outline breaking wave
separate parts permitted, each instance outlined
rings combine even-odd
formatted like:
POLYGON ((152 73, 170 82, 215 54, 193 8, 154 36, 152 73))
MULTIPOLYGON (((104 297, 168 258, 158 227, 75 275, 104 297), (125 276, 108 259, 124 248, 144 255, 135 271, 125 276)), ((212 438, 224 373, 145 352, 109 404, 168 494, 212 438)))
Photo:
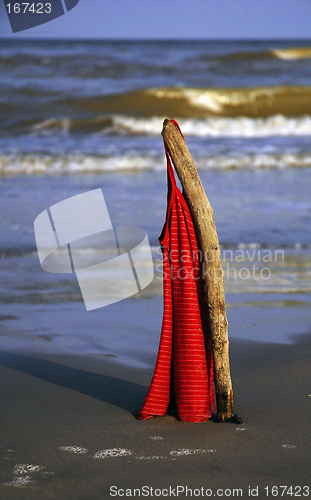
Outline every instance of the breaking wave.
POLYGON ((75 98, 65 98, 52 94, 43 96, 44 106, 37 106, 29 101, 29 95, 23 91, 9 103, 2 103, 0 111, 0 128, 4 135, 19 135, 25 133, 47 133, 60 130, 77 133, 106 131, 132 133, 150 133, 156 122, 155 117, 175 118, 182 121, 192 129, 191 135, 218 135, 222 129, 230 135, 238 135, 232 131, 235 126, 241 134, 247 136, 251 128, 256 136, 258 129, 261 135, 278 134, 296 134, 295 128, 303 134, 310 134, 308 119, 311 114, 311 86, 277 86, 275 87, 229 88, 188 88, 178 87, 156 88, 132 91, 123 93, 75 98), (194 131, 198 125, 200 132, 194 131), (238 117, 238 121, 229 120, 238 117), (199 123, 194 120, 206 120, 199 123), (263 132, 266 125, 268 132, 263 132), (217 121, 213 118, 224 118, 217 121))
MULTIPOLYGON (((204 119, 181 119, 179 122, 184 134, 188 136, 203 137, 262 137, 279 135, 284 136, 290 136, 311 135, 311 116, 305 116, 298 118, 288 118, 281 115, 277 115, 267 118, 248 118, 244 117, 232 118, 223 118, 211 117, 204 119)), ((142 135, 158 135, 163 123, 164 117, 160 118, 155 117, 148 119, 120 116, 115 116, 111 118, 110 131, 117 133, 124 133, 142 135)))
POLYGON ((271 116, 277 114, 285 116, 293 116, 311 114, 311 87, 305 86, 277 86, 275 87, 231 88, 230 89, 212 88, 201 89, 197 88, 155 88, 105 96, 99 96, 71 101, 71 105, 90 111, 105 114, 121 114, 144 117, 161 116, 166 116, 182 118, 203 118, 209 116, 226 116, 230 117, 243 116, 255 118, 271 116))
MULTIPOLYGON (((164 155, 155 156, 149 155, 126 155, 103 157, 99 156, 81 155, 58 156, 20 155, 1 155, 0 160, 0 176, 29 175, 96 174, 126 172, 166 170, 164 155)), ((194 158, 195 163, 199 170, 214 170, 221 171, 241 169, 256 170, 266 169, 311 168, 311 155, 306 153, 295 154, 291 153, 273 154, 265 153, 259 154, 246 153, 239 155, 219 155, 194 158)))
POLYGON ((246 51, 236 52, 231 54, 227 54, 223 56, 219 56, 213 59, 220 60, 232 60, 271 59, 271 58, 292 61, 311 58, 311 47, 297 47, 293 48, 284 48, 274 49, 263 51, 246 51))
MULTIPOLYGON (((185 135, 197 137, 243 137, 248 138, 252 137, 285 136, 311 136, 311 116, 293 117, 286 117, 282 115, 275 115, 267 118, 227 117, 210 117, 203 119, 181 118, 179 123, 185 135)), ((94 133, 101 132, 109 134, 132 135, 152 135, 159 136, 165 117, 158 117, 144 118, 121 115, 113 115, 109 116, 101 116, 89 119, 56 119, 52 118, 35 124, 29 128, 29 132, 46 135, 53 133, 94 133)))

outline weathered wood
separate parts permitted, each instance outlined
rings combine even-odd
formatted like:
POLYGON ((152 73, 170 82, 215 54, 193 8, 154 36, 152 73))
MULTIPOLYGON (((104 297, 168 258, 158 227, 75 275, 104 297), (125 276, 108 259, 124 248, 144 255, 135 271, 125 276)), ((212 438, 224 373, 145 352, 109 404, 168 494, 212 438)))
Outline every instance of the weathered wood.
POLYGON ((242 423, 242 418, 234 414, 232 382, 230 372, 228 330, 228 322, 226 316, 222 264, 218 238, 213 216, 213 211, 200 180, 198 173, 185 142, 177 125, 172 121, 165 119, 163 126, 162 135, 182 186, 184 196, 190 209, 202 255, 204 275, 204 293, 209 315, 213 350, 215 380, 218 421, 224 421, 233 420, 238 423, 242 423))

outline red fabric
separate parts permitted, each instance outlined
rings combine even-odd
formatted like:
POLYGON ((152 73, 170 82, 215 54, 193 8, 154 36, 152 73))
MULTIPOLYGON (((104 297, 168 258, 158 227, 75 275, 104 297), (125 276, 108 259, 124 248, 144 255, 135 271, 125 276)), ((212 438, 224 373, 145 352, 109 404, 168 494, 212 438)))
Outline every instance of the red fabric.
POLYGON ((199 422, 208 420, 211 416, 211 407, 214 403, 213 376, 213 359, 209 328, 209 319, 207 309, 204 303, 202 272, 198 252, 198 247, 193 224, 188 206, 181 192, 176 184, 170 158, 166 149, 168 180, 168 204, 165 223, 159 239, 163 253, 164 291, 164 314, 159 348, 156 366, 151 384, 142 409, 138 415, 138 419, 146 419, 156 415, 166 415, 171 397, 175 395, 177 411, 180 420, 185 421, 199 422))

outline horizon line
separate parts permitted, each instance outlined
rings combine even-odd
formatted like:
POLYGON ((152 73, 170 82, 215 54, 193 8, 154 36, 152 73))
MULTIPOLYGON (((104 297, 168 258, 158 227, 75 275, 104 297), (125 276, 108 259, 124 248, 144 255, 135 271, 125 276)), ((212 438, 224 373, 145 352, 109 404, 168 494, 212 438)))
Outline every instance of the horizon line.
POLYGON ((38 41, 39 36, 41 41, 73 41, 71 42, 79 41, 100 42, 98 41, 109 42, 182 42, 226 42, 230 41, 243 42, 258 42, 281 41, 311 41, 311 37, 271 37, 255 38, 241 37, 243 38, 235 37, 225 38, 221 37, 207 38, 151 38, 136 38, 132 37, 128 38, 92 37, 48 37, 40 36, 40 32, 31 36, 17 35, 10 33, 2 36, 0 30, 0 40, 19 40, 38 41))

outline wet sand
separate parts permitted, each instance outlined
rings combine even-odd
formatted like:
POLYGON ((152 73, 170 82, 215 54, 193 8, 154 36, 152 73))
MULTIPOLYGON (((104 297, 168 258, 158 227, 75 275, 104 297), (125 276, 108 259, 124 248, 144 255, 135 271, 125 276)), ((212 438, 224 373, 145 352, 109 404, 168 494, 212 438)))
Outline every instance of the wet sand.
MULTIPOLYGON (((1 440, 0 456, 1 462, 0 499, 75 499, 88 500, 118 498, 126 495, 164 498, 171 488, 171 497, 190 498, 201 489, 200 497, 250 498, 249 487, 253 490, 258 487, 258 498, 274 498, 271 493, 271 486, 310 486, 311 450, 310 408, 311 404, 311 335, 298 336, 295 344, 270 344, 231 340, 231 364, 236 411, 244 417, 244 425, 208 422, 199 424, 179 422, 172 416, 158 417, 139 422, 135 417, 143 402, 152 375, 152 371, 128 367, 103 358, 56 355, 22 354, 2 351, 0 356, 1 440), (181 488, 189 488, 187 497, 181 488)), ((303 497, 307 490, 292 489, 303 497)))

